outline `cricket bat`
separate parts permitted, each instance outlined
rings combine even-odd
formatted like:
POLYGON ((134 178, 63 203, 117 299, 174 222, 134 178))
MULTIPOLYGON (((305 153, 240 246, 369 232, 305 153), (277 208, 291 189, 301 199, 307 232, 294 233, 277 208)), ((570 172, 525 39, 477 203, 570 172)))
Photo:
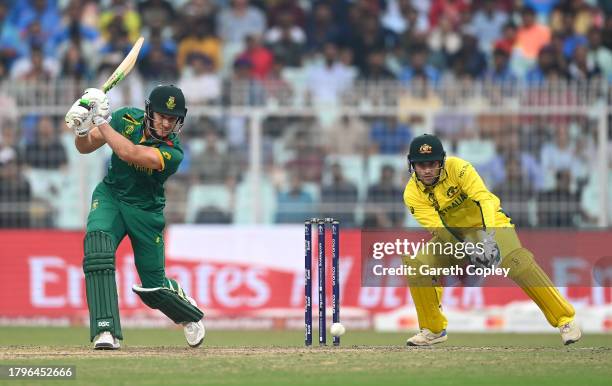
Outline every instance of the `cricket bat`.
MULTIPOLYGON (((141 36, 138 39, 124 59, 105 82, 101 87, 102 91, 106 93, 118 84, 123 79, 127 76, 134 66, 145 39, 141 36)), ((90 101, 82 99, 80 101, 80 105, 86 108, 91 108, 90 101)), ((75 126, 80 126, 81 122, 75 122, 75 126)))

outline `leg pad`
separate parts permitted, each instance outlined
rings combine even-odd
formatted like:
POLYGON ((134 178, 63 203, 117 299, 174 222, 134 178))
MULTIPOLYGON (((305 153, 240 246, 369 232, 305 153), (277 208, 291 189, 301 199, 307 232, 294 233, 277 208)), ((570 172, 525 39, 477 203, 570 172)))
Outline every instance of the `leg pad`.
POLYGON ((145 288, 135 285, 131 288, 141 299, 145 304, 151 308, 159 310, 167 316, 174 322, 178 323, 196 322, 203 318, 203 312, 198 308, 190 303, 185 296, 180 296, 178 291, 167 287, 145 288))
POLYGON ((87 298, 90 317, 90 340, 93 341, 94 337, 104 331, 110 331, 116 339, 122 339, 122 335, 119 314, 117 290, 115 279, 115 268, 114 241, 112 237, 106 233, 99 231, 87 232, 84 242, 85 257, 83 263, 83 268, 85 276, 87 298))

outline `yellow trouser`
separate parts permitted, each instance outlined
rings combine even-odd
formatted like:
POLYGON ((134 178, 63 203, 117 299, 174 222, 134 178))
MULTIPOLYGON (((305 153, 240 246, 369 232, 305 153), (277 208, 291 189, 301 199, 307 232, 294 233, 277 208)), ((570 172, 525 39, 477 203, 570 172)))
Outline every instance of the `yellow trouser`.
MULTIPOLYGON (((560 294, 546 274, 535 261, 531 252, 522 246, 513 227, 496 228, 496 238, 502 258, 501 268, 510 268, 509 276, 538 306, 552 327, 559 327, 573 320, 575 312, 571 304, 560 294)), ((413 259, 404 257, 404 264, 415 267, 415 275, 408 276, 408 282, 417 313, 420 328, 426 328, 435 333, 447 328, 447 320, 442 311, 442 298, 443 288, 432 283, 432 277, 419 275, 418 267, 424 264, 434 267, 447 267, 456 265, 459 261, 453 256, 420 253, 413 259)), ((430 242, 437 242, 435 236, 430 242)))

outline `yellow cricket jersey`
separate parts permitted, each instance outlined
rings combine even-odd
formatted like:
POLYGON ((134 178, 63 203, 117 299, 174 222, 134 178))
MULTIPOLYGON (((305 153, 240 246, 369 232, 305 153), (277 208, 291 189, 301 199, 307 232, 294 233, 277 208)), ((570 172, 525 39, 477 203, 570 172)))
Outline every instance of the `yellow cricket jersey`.
POLYGON ((425 228, 444 241, 452 241, 462 238, 461 228, 475 228, 512 227, 509 217, 502 211, 499 198, 490 192, 473 166, 468 162, 457 157, 448 157, 445 162, 438 181, 434 186, 427 186, 418 180, 414 173, 406 186, 404 193, 404 202, 418 222, 425 228))

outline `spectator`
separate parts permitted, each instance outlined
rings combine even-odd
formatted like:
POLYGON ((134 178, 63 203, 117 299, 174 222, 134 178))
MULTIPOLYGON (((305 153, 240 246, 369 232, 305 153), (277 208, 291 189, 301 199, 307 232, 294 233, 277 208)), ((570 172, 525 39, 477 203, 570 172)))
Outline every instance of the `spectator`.
POLYGON ((144 79, 155 81, 174 81, 178 76, 178 71, 175 58, 174 53, 168 49, 164 49, 163 45, 157 44, 150 44, 143 58, 138 63, 140 72, 144 79))
POLYGON ((192 53, 188 60, 190 71, 183 71, 178 86, 182 89, 186 99, 192 104, 197 104, 210 103, 219 100, 221 96, 221 91, 222 83, 220 78, 214 69, 214 63, 208 56, 198 53, 192 53))
POLYGON ((110 6, 99 15, 99 27, 103 38, 108 44, 114 40, 112 29, 120 27, 127 32, 128 41, 135 42, 140 35, 141 21, 140 16, 133 6, 133 2, 124 0, 111 0, 110 6))
POLYGON ((369 54, 374 51, 384 51, 393 49, 397 44, 397 36, 392 32, 382 27, 376 17, 366 17, 361 23, 361 29, 358 37, 349 43, 349 46, 354 55, 354 62, 356 66, 360 71, 364 71, 368 65, 369 54))
POLYGON ((85 6, 80 0, 71 0, 66 8, 61 27, 56 35, 52 37, 54 44, 61 56, 67 50, 66 46, 74 44, 88 56, 92 56, 88 60, 93 68, 98 64, 94 62, 95 58, 95 54, 98 48, 96 45, 100 35, 97 29, 85 24, 82 20, 85 6))
POLYGON ((205 146, 202 152, 193 156, 191 163, 192 165, 191 170, 194 183, 218 184, 223 183, 232 184, 235 180, 237 176, 236 166, 227 150, 226 144, 220 142, 220 138, 215 128, 211 127, 205 132, 205 146))
POLYGON ((449 67, 450 59, 461 50, 462 40, 461 35, 455 31, 451 22, 448 18, 442 17, 437 27, 431 31, 428 37, 428 43, 431 54, 430 60, 435 67, 442 69, 449 67))
POLYGON ((511 153, 506 157, 503 171, 504 177, 502 182, 493 190, 503 203, 504 210, 512 219, 512 223, 520 227, 530 227, 532 224, 528 203, 534 198, 534 187, 525 173, 523 163, 521 157, 511 153))
POLYGON ((293 152, 293 156, 285 165, 285 170, 292 170, 295 176, 305 182, 309 182, 320 183, 322 175, 324 154, 319 143, 314 143, 313 139, 309 137, 307 131, 299 131, 294 136, 293 140, 288 143, 288 148, 293 152))
POLYGON ((266 21, 265 16, 261 10, 253 6, 249 5, 249 0, 231 0, 231 6, 222 10, 218 15, 217 24, 217 34, 224 43, 235 44, 244 42, 245 38, 250 35, 263 35, 266 27, 266 21))
POLYGON ((437 85, 440 78, 440 74, 434 67, 427 64, 428 51, 426 46, 420 46, 414 48, 410 58, 410 65, 403 69, 400 75, 400 80, 406 83, 410 83, 417 78, 425 79, 430 85, 437 85))
POLYGON ((519 55, 528 60, 534 60, 538 55, 541 49, 550 42, 551 37, 551 33, 548 27, 537 22, 534 9, 530 7, 524 7, 521 12, 522 24, 517 32, 516 45, 519 55))
POLYGON ((301 223, 306 219, 312 217, 313 211, 313 197, 303 189, 302 179, 295 173, 290 176, 290 187, 285 191, 279 192, 277 198, 277 204, 276 223, 301 223))
POLYGON ((175 19, 176 14, 171 2, 164 0, 145 0, 139 2, 137 6, 139 14, 142 20, 142 24, 146 27, 163 28, 168 28, 167 34, 169 31, 171 21, 175 19))
POLYGON ((58 63, 54 58, 45 57, 41 48, 39 47, 32 47, 30 51, 30 58, 22 58, 15 63, 11 71, 11 77, 14 79, 18 79, 28 81, 34 81, 47 82, 54 78, 58 71, 58 63))
POLYGON ((178 70, 182 71, 190 54, 194 53, 198 53, 206 55, 213 61, 215 69, 219 69, 221 65, 221 49, 222 43, 220 39, 213 35, 208 25, 197 20, 193 25, 193 32, 184 39, 180 41, 178 48, 177 61, 178 70))
POLYGON ((364 121, 357 116, 351 115, 342 115, 330 128, 326 133, 325 137, 326 151, 328 154, 347 155, 366 155, 369 143, 368 129, 364 121))
POLYGON ((61 72, 63 77, 75 80, 79 80, 84 78, 88 78, 90 74, 86 61, 77 42, 68 46, 62 60, 62 68, 61 72))
POLYGON ((605 19, 602 34, 602 44, 607 48, 612 51, 612 16, 608 15, 605 19))
POLYGON ((562 28, 560 34, 563 40, 563 54, 566 59, 570 59, 574 54, 575 50, 578 46, 587 44, 587 38, 584 36, 576 33, 574 29, 574 24, 575 16, 571 10, 568 9, 563 12, 562 21, 562 28))
POLYGON ((479 49, 477 37, 465 33, 463 36, 461 48, 452 59, 453 65, 455 65, 457 61, 461 64, 465 73, 473 79, 477 79, 484 75, 487 68, 487 60, 485 54, 479 49))
POLYGON ((313 52, 322 51, 328 42, 337 42, 340 37, 340 29, 333 19, 333 14, 330 5, 324 2, 317 2, 311 13, 311 17, 306 28, 307 42, 307 50, 313 52))
POLYGON ((328 216, 338 220, 344 225, 348 227, 355 227, 355 210, 358 199, 358 194, 356 185, 346 180, 343 174, 341 164, 335 163, 331 167, 331 173, 332 181, 321 189, 321 206, 320 213, 324 213, 328 216))
POLYGON ((403 190, 395 183, 395 169, 389 165, 382 166, 380 181, 368 188, 366 204, 366 217, 364 221, 364 227, 369 228, 383 228, 400 227, 404 224, 405 210, 403 203, 403 190))
POLYGON ((547 20, 549 17, 554 7, 558 2, 560 0, 524 0, 524 6, 530 7, 533 11, 535 15, 542 20, 547 20))
POLYGON ((369 52, 367 59, 367 63, 366 67, 362 70, 359 77, 361 80, 374 81, 382 81, 395 79, 394 75, 387 67, 385 61, 385 51, 381 49, 374 49, 369 52))
POLYGON ((8 17, 8 4, 2 2, 0 5, 0 63, 7 67, 11 65, 13 61, 17 58, 20 53, 19 46, 20 40, 18 28, 12 23, 10 21, 8 17))
POLYGON ((67 163, 67 157, 66 152, 60 140, 59 134, 54 125, 54 123, 50 117, 41 117, 38 122, 37 135, 32 143, 26 145, 24 155, 26 164, 30 167, 41 169, 59 169, 65 167, 67 163))
MULTIPOLYGON (((48 38, 55 36, 61 25, 61 19, 55 0, 23 0, 18 9, 19 14, 14 18, 18 31, 23 31, 30 30, 33 24, 37 25, 36 29, 40 31, 40 36, 51 45, 52 41, 48 38)), ((45 53, 50 56, 55 50, 55 47, 49 45, 45 53)))
POLYGON ((569 128, 566 122, 561 122, 555 128, 553 140, 543 144, 540 154, 540 159, 543 170, 544 189, 551 190, 555 188, 555 177, 559 171, 572 171, 577 168, 580 161, 576 157, 574 148, 569 136, 569 128))
POLYGON ((601 71, 597 64, 593 61, 589 60, 588 53, 588 47, 585 45, 580 45, 575 48, 572 60, 568 69, 570 77, 575 80, 583 81, 587 81, 601 76, 601 71))
POLYGON ((482 7, 474 16, 469 26, 469 30, 471 34, 479 38, 479 48, 486 53, 492 52, 495 42, 501 38, 503 29, 508 21, 508 15, 500 10, 495 0, 484 0, 482 7))
POLYGON ((252 76, 257 79, 265 79, 272 69, 274 62, 274 58, 272 54, 261 42, 261 37, 257 35, 251 35, 246 37, 246 49, 239 56, 240 59, 246 59, 252 64, 251 71, 252 76))
POLYGON ((323 62, 315 65, 307 69, 307 88, 315 103, 335 103, 343 92, 349 89, 352 84, 354 79, 354 75, 350 67, 339 61, 338 48, 334 43, 329 42, 325 44, 323 52, 323 62))
POLYGON ((266 97, 268 100, 273 99, 278 103, 285 105, 292 103, 293 91, 290 84, 282 77, 284 67, 282 62, 278 61, 275 61, 270 72, 264 80, 263 84, 265 91, 266 97))
POLYGON ((418 10, 413 6, 411 0, 392 0, 387 2, 387 7, 385 13, 381 18, 381 22, 384 27, 399 35, 405 34, 406 32, 425 33, 429 30, 429 21, 425 14, 420 14, 418 10))
POLYGON ((496 48, 493 53, 493 66, 487 72, 485 76, 485 80, 494 83, 510 85, 516 82, 517 78, 510 67, 509 62, 509 52, 502 48, 496 48))
POLYGON ((593 26, 588 33, 588 61, 594 64, 601 70, 604 77, 608 80, 612 80, 612 51, 604 46, 602 43, 602 30, 593 26))
POLYGON ((274 4, 269 7, 267 14, 269 19, 268 21, 272 28, 282 25, 285 18, 291 18, 292 24, 301 29, 305 24, 306 14, 300 5, 299 5, 297 0, 279 0, 273 2, 274 4))
POLYGON ((458 26, 462 18, 462 13, 469 13, 469 2, 466 0, 433 0, 429 12, 429 22, 431 27, 436 27, 442 18, 447 18, 453 28, 458 26))
POLYGON ((26 178, 22 175, 20 166, 18 163, 15 150, 9 147, 5 147, 0 150, 0 228, 26 228, 30 226, 29 210, 30 210, 29 204, 31 200, 31 192, 30 185, 26 178))
POLYGON ((538 56, 537 64, 530 70, 526 73, 526 80, 528 84, 535 85, 539 85, 551 78, 555 78, 560 75, 564 75, 555 56, 555 52, 552 46, 547 46, 542 48, 538 56))
POLYGON ((230 79, 225 82, 224 89, 224 103, 230 103, 236 105, 259 105, 263 103, 265 99, 265 90, 260 80, 256 79, 252 77, 252 64, 247 58, 238 58, 234 63, 234 70, 230 79))
POLYGON ((556 173, 556 187, 551 190, 538 194, 538 226, 543 227, 556 227, 575 228, 578 224, 580 217, 580 199, 577 194, 571 192, 571 175, 569 170, 561 170, 556 173))
POLYGON ((301 65, 301 58, 306 40, 306 36, 304 32, 293 20, 293 13, 286 11, 280 13, 278 17, 278 23, 266 32, 265 40, 275 58, 281 61, 284 65, 294 67, 301 65))
POLYGON ((516 41, 518 30, 515 24, 511 22, 509 22, 504 25, 501 38, 496 41, 494 45, 495 49, 502 49, 510 54, 513 50, 516 43, 516 41))
POLYGON ((397 118, 387 117, 388 118, 379 119, 374 122, 371 128, 370 134, 371 148, 371 153, 388 154, 407 154, 407 148, 412 138, 410 128, 406 125, 398 122, 397 118))

